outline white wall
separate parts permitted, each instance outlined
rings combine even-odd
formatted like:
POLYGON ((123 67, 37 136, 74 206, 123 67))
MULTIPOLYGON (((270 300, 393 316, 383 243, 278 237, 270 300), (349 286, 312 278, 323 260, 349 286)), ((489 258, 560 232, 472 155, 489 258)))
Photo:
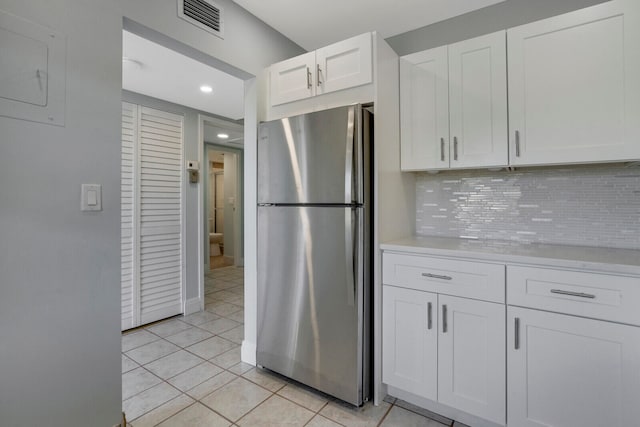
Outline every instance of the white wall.
POLYGON ((121 14, 116 2, 97 0, 0 0, 0 8, 67 35, 66 80, 66 125, 61 127, 0 117, 0 283, 0 425, 8 427, 21 426, 112 426, 120 422, 121 405, 120 306, 120 238, 121 14), (97 183, 103 186, 103 212, 80 212, 80 183, 97 183))

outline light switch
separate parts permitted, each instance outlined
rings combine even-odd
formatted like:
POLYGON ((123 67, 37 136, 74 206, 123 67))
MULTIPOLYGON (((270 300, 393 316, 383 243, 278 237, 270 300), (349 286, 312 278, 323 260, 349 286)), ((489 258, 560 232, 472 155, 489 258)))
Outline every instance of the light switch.
POLYGON ((102 211, 101 200, 101 185, 97 184, 82 184, 81 189, 81 211, 102 211))
POLYGON ((97 204, 97 192, 94 190, 89 190, 87 194, 88 195, 87 200, 87 205, 90 206, 96 206, 97 204))

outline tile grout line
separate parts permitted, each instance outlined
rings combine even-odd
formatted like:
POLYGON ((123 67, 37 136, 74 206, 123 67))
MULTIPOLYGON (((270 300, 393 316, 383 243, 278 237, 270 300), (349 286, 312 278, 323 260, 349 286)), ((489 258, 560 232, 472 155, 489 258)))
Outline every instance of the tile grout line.
POLYGON ((381 419, 376 425, 377 427, 381 426, 384 421, 388 416, 392 409, 395 405, 395 401, 394 403, 389 405, 389 407, 382 418, 381 419))

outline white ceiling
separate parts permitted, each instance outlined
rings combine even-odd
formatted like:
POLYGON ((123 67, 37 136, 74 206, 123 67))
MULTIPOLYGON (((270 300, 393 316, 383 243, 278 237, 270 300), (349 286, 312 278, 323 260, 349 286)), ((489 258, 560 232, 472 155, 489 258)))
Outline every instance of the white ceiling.
POLYGON ((142 64, 139 68, 135 63, 123 61, 123 88, 132 91, 235 120, 240 119, 244 116, 243 106, 244 90, 242 80, 131 33, 123 30, 123 58, 129 58, 142 64), (199 89, 203 84, 213 87, 213 92, 205 95, 199 89))
POLYGON ((225 126, 214 124, 210 122, 205 122, 203 127, 204 139, 205 142, 214 143, 230 144, 243 145, 243 132, 241 126, 225 126), (227 134, 229 137, 225 139, 217 136, 222 133, 223 134, 227 134))
POLYGON ((505 0, 311 0, 233 0, 238 4, 304 48, 310 51, 364 32, 377 31, 386 38, 494 4, 499 3, 505 0))

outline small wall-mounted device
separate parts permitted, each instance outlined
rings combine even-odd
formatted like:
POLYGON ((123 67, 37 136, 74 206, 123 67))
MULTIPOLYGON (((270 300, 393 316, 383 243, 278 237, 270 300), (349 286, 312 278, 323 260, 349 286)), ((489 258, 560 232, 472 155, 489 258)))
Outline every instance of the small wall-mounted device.
POLYGON ((99 184, 81 184, 81 211, 102 211, 102 186, 99 184))
POLYGON ((189 173, 189 182, 192 183, 198 183, 199 179, 199 162, 197 161, 191 160, 187 160, 186 163, 186 168, 189 173))

